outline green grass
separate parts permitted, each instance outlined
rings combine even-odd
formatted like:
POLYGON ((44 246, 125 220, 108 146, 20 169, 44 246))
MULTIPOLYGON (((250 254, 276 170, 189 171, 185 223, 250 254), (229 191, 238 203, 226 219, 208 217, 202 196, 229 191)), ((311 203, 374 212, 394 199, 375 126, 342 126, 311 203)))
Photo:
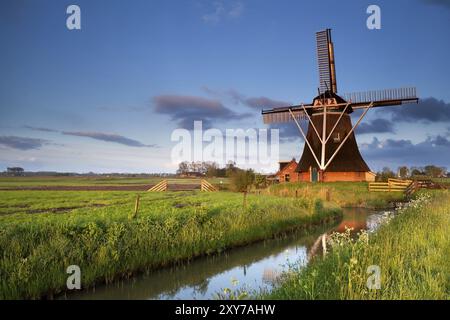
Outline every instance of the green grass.
POLYGON ((368 238, 362 237, 357 241, 352 241, 347 237, 341 237, 340 241, 343 245, 334 245, 331 252, 324 259, 316 258, 306 268, 294 270, 288 273, 282 282, 271 292, 262 297, 272 299, 428 299, 450 299, 450 229, 450 194, 446 192, 436 192, 431 200, 417 200, 411 207, 404 209, 387 224, 383 225, 376 233, 368 238), (381 290, 369 290, 366 286, 368 276, 367 269, 371 265, 378 265, 381 269, 381 290))
POLYGON ((138 216, 133 219, 135 192, 89 192, 9 191, 0 193, 1 209, 4 214, 0 216, 0 299, 37 298, 64 290, 67 278, 66 269, 69 265, 80 265, 82 286, 86 287, 97 282, 109 282, 118 277, 130 275, 137 270, 155 268, 201 255, 213 253, 266 238, 293 228, 304 228, 335 219, 342 214, 339 208, 313 200, 287 199, 271 196, 249 195, 247 208, 242 208, 242 195, 228 192, 212 193, 181 192, 157 193, 142 193, 138 216), (81 203, 87 206, 56 213, 52 209, 81 203), (25 209, 43 209, 38 213, 11 212, 20 209, 23 204, 25 209), (107 206, 88 206, 93 203, 103 203, 107 206))
POLYGON ((432 178, 432 180, 442 185, 447 187, 448 189, 450 186, 450 178, 432 178))
POLYGON ((327 198, 327 190, 329 193, 329 199, 341 207, 355 207, 378 208, 386 208, 392 202, 404 200, 404 196, 402 192, 368 192, 368 183, 364 182, 340 182, 318 183, 312 183, 301 182, 297 183, 288 183, 276 184, 269 187, 266 192, 268 194, 289 197, 295 197, 296 189, 298 197, 318 197, 324 200, 327 198))
MULTIPOLYGON (((23 176, 25 177, 0 177, 0 188, 17 187, 27 187, 50 186, 107 186, 130 185, 148 185, 155 184, 166 178, 158 177, 77 177, 61 177, 43 176, 29 177, 23 176)), ((167 178, 169 183, 192 184, 199 184, 201 179, 193 178, 167 178)), ((220 180, 224 184, 228 184, 228 178, 205 178, 210 182, 214 184, 220 184, 220 180)))
POLYGON ((32 214, 50 212, 63 212, 81 208, 117 205, 119 204, 132 203, 136 196, 136 192, 108 191, 101 192, 99 191, 3 191, 0 196, 0 216, 7 214, 27 213, 32 214))
POLYGON ((43 176, 29 177, 23 176, 25 177, 0 177, 0 187, 11 187, 44 186, 63 186, 108 185, 119 185, 142 184, 151 184, 156 183, 163 178, 151 177, 146 178, 142 177, 133 178, 125 177, 59 177, 43 176))

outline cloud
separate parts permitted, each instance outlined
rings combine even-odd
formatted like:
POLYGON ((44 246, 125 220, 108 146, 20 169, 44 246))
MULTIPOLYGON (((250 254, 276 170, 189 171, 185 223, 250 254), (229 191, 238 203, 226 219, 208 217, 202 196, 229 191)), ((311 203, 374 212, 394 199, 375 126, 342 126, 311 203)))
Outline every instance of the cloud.
POLYGON ((434 138, 428 138, 426 142, 430 143, 433 146, 439 146, 450 147, 450 140, 445 137, 439 135, 434 138))
POLYGON ((58 132, 58 130, 50 129, 51 128, 40 127, 36 127, 27 125, 23 127, 25 127, 25 128, 36 131, 45 132, 58 132))
POLYGON ((13 149, 22 150, 28 150, 39 149, 43 146, 49 144, 49 141, 41 139, 35 138, 24 137, 12 136, 0 136, 0 145, 2 145, 13 149))
POLYGON ((244 10, 244 6, 243 3, 239 2, 232 4, 232 6, 228 13, 229 16, 235 18, 239 17, 243 14, 244 10))
POLYGON ((248 113, 238 114, 227 108, 218 100, 207 99, 205 98, 193 96, 171 95, 161 95, 153 98, 155 105, 155 112, 162 114, 166 114, 170 116, 172 120, 176 121, 179 126, 183 128, 192 128, 194 120, 201 120, 204 122, 204 126, 208 126, 213 122, 219 120, 227 120, 238 119, 251 116, 248 113))
POLYGON ((232 103, 237 104, 241 104, 254 109, 259 109, 259 110, 292 105, 292 103, 284 101, 279 100, 275 100, 264 96, 256 97, 248 97, 236 90, 232 89, 227 90, 223 91, 214 90, 204 85, 202 88, 207 94, 216 97, 220 99, 229 99, 232 103))
POLYGON ((358 134, 377 133, 393 133, 395 132, 394 128, 394 124, 390 121, 385 119, 379 118, 380 119, 375 119, 369 122, 363 122, 358 126, 356 130, 358 134))
POLYGON ((393 139, 388 139, 381 141, 374 137, 370 143, 364 143, 360 144, 362 154, 369 162, 378 164, 378 167, 389 166, 393 168, 397 166, 404 165, 412 166, 413 165, 423 165, 431 163, 441 166, 450 166, 450 140, 442 135, 437 136, 429 137, 423 141, 416 144, 409 140, 401 139, 397 140, 393 139))
POLYGON ((154 144, 148 145, 144 144, 136 140, 132 139, 116 134, 109 133, 93 132, 69 132, 65 131, 61 134, 67 135, 83 137, 87 137, 92 139, 104 141, 108 142, 112 142, 128 146, 135 147, 151 147, 153 148, 158 146, 154 144))
POLYGON ((274 100, 267 97, 262 96, 260 97, 254 97, 248 98, 243 101, 244 104, 252 108, 267 109, 278 107, 282 107, 291 105, 287 102, 274 100))
POLYGON ((376 112, 390 113, 393 121, 414 122, 420 121, 423 122, 450 122, 450 103, 445 103, 444 101, 433 98, 425 98, 417 104, 409 104, 401 106, 388 108, 384 108, 376 112))
POLYGON ((450 1, 448 0, 422 0, 425 4, 434 5, 436 5, 446 7, 450 9, 450 1))
POLYGON ((228 6, 228 3, 223 1, 217 1, 213 3, 213 11, 202 16, 202 20, 206 23, 212 24, 216 24, 225 18, 235 19, 240 17, 244 11, 244 6, 242 2, 236 2, 228 6))
POLYGON ((401 139, 395 140, 397 139, 387 139, 383 141, 379 141, 378 138, 374 137, 371 143, 363 143, 360 145, 364 148, 373 149, 386 149, 399 148, 403 148, 413 146, 413 143, 409 140, 401 139))
POLYGON ((64 135, 67 135, 83 137, 87 137, 98 140, 117 143, 133 147, 159 147, 155 144, 147 145, 142 143, 136 140, 131 139, 121 135, 109 133, 95 132, 83 132, 79 131, 75 132, 63 131, 42 127, 36 127, 27 125, 24 127, 35 131, 60 133, 64 135))

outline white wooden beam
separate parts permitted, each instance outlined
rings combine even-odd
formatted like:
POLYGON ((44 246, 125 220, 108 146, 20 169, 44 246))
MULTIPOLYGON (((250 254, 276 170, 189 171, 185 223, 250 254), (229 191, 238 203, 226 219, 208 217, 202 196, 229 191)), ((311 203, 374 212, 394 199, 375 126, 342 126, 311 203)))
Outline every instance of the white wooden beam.
POLYGON ((339 117, 337 121, 332 129, 329 134, 325 141, 325 143, 327 143, 338 124, 345 113, 347 109, 350 104, 351 103, 347 103, 347 104, 342 112, 339 117))
POLYGON ((357 122, 346 136, 339 146, 335 151, 331 157, 326 164, 324 170, 326 169, 337 154, 344 144, 349 137, 360 123, 363 118, 371 107, 373 106, 373 102, 371 102, 366 108, 362 115, 359 118, 357 122))
POLYGON ((321 143, 323 142, 320 135, 319 135, 318 131, 315 126, 312 120, 306 110, 306 109, 302 103, 302 107, 308 119, 308 120, 313 128, 318 138, 321 143))
POLYGON ((289 107, 289 111, 293 119, 302 135, 314 158, 320 169, 321 165, 317 157, 308 140, 307 139, 306 135, 304 134, 303 130, 295 117, 291 109, 289 107))

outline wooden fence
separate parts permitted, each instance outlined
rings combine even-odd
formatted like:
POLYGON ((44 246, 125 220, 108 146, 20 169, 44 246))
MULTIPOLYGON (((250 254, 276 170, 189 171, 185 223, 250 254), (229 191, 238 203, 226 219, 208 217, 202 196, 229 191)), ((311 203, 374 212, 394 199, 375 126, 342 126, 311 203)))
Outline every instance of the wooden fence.
POLYGON ((150 192, 158 192, 167 191, 168 187, 168 183, 167 180, 163 180, 151 188, 146 191, 150 192))
POLYGON ((203 179, 201 181, 201 191, 208 192, 215 192, 219 190, 211 184, 207 181, 203 179))
POLYGON ((411 185, 413 181, 411 180, 405 180, 388 178, 388 182, 370 182, 369 185, 369 192, 405 192, 410 185, 411 185))
POLYGON ((423 180, 416 180, 411 183, 405 191, 405 193, 407 197, 411 197, 414 193, 420 189, 446 189, 446 187, 438 183, 433 181, 430 179, 427 179, 423 180))

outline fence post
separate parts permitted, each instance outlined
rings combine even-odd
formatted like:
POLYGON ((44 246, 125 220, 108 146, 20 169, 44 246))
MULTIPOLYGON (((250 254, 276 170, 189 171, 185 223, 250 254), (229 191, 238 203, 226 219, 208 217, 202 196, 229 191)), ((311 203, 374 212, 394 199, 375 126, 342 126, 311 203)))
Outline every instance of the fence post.
POLYGON ((139 201, 140 197, 138 194, 136 198, 136 203, 134 205, 134 216, 135 218, 137 214, 139 209, 139 201))
POLYGON ((326 234, 322 235, 322 243, 323 255, 324 257, 327 253, 326 237, 326 234))

